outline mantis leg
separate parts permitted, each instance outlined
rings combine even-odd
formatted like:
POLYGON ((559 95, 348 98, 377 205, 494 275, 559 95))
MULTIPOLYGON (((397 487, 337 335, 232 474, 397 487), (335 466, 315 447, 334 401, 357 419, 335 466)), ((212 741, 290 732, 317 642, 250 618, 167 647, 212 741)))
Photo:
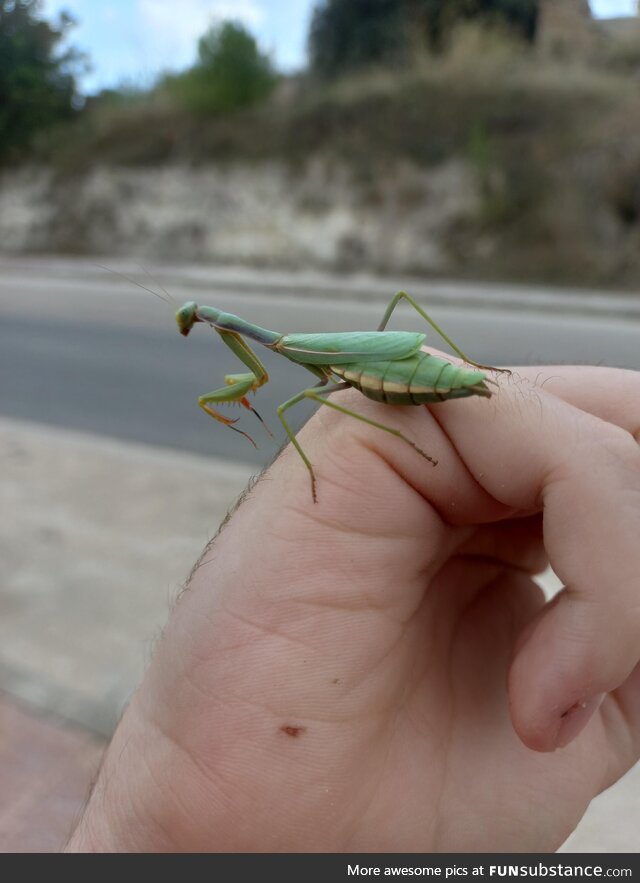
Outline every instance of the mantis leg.
POLYGON ((250 435, 234 426, 239 418, 232 419, 223 415, 210 406, 214 404, 222 404, 238 402, 253 411, 262 420, 246 399, 246 393, 251 391, 256 376, 252 375, 229 375, 225 378, 226 386, 201 396, 198 401, 199 406, 210 416, 224 425, 246 437, 254 447, 258 447, 250 435))
MULTIPOLYGON (((318 388, 326 385, 329 378, 325 375, 316 386, 308 390, 304 390, 282 404, 277 409, 278 416, 283 426, 290 441, 296 449, 308 470, 311 481, 313 503, 317 503, 316 486, 316 481, 313 467, 303 450, 290 426, 284 416, 284 412, 307 397, 307 394, 314 391, 318 388)), ((341 384, 332 387, 331 391, 341 388, 346 388, 348 384, 341 384)), ((310 368, 314 373, 314 369, 310 368)))
POLYGON ((415 300, 404 291, 400 291, 393 297, 386 310, 382 320, 377 330, 382 332, 386 327, 393 311, 401 300, 406 300, 436 332, 453 350, 456 354, 466 362, 482 370, 488 370, 497 371, 503 373, 512 373, 507 369, 500 369, 478 363, 468 357, 444 332, 437 324, 420 306, 415 300))
POLYGON ((326 379, 316 386, 301 392, 277 408, 278 415, 289 438, 303 460, 310 474, 311 480, 313 501, 317 502, 315 474, 313 468, 283 415, 285 411, 305 398, 310 399, 361 421, 369 425, 387 432, 401 439, 435 466, 438 462, 427 454, 399 430, 368 418, 363 415, 327 400, 322 396, 327 396, 339 390, 350 388, 350 383, 340 383, 326 390, 318 391, 318 387, 326 385, 326 379))
POLYGON ((250 369, 250 373, 229 375, 225 376, 225 386, 199 397, 199 405, 211 417, 244 436, 256 447, 254 440, 245 432, 235 427, 237 420, 228 418, 216 411, 211 405, 239 402, 242 406, 253 412, 263 425, 268 433, 272 434, 257 411, 253 408, 246 397, 249 392, 254 391, 267 382, 269 378, 265 368, 253 351, 239 334, 225 330, 216 329, 225 343, 241 360, 250 369))

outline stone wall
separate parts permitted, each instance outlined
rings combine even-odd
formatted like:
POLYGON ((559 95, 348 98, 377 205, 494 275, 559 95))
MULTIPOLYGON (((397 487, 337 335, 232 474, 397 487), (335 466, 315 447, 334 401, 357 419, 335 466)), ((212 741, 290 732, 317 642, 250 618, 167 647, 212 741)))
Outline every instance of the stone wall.
POLYGON ((609 39, 614 40, 619 43, 625 43, 633 41, 640 43, 640 16, 605 19, 598 22, 599 26, 603 32, 609 39))
POLYGON ((606 50, 613 45, 640 41, 640 6, 638 15, 619 18, 600 19, 594 20, 591 14, 589 0, 539 0, 539 18, 536 42, 541 53, 547 56, 566 58, 578 57, 588 59, 602 50, 606 50))

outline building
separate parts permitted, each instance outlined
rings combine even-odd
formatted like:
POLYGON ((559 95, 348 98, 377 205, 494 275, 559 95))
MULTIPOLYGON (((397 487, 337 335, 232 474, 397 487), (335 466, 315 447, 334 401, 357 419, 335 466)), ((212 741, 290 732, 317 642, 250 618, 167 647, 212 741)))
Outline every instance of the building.
POLYGON ((538 23, 536 41, 539 49, 543 54, 558 57, 578 56, 583 57, 591 55, 597 51, 603 40, 603 32, 592 16, 588 0, 539 0, 538 23))

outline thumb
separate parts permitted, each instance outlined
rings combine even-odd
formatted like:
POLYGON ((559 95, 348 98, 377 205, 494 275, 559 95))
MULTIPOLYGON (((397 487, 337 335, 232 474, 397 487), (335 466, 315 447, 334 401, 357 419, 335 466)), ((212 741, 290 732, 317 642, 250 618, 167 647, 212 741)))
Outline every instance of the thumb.
POLYGON ((551 604, 547 605, 522 637, 510 671, 509 686, 514 726, 526 745, 538 751, 551 751, 568 745, 586 725, 606 694, 622 685, 637 666, 640 654, 640 562, 638 558, 640 530, 640 459, 637 448, 615 446, 598 459, 607 466, 584 471, 584 463, 548 484, 544 500, 545 542, 553 568, 567 587, 551 604))

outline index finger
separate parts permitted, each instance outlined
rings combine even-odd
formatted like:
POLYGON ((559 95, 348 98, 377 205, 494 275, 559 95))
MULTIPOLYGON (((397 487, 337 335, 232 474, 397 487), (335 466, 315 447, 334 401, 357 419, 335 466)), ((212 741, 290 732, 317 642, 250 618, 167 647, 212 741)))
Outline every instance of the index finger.
POLYGON ((576 407, 624 429, 634 436, 635 440, 640 442, 640 373, 634 370, 588 366, 554 366, 532 367, 513 368, 514 377, 524 380, 533 386, 544 390, 566 401, 576 407))

